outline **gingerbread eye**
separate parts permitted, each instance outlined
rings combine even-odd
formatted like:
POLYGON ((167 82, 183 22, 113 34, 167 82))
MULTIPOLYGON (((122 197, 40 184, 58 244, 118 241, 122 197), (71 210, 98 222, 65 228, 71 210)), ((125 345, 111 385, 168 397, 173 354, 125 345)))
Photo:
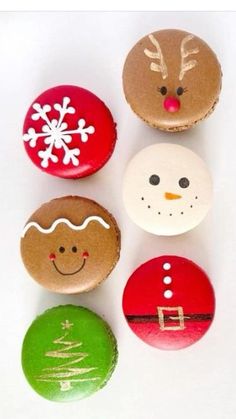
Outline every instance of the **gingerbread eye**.
POLYGON ((180 86, 180 87, 177 88, 176 92, 178 96, 181 96, 184 92, 184 88, 180 86))
POLYGON ((182 188, 187 188, 189 186, 190 182, 188 179, 189 178, 184 177, 180 179, 179 182, 179 186, 182 188))
POLYGON ((158 89, 159 91, 163 96, 167 94, 167 90, 166 86, 162 86, 162 87, 158 89))
POLYGON ((64 253, 65 251, 65 249, 62 245, 59 249, 60 254, 61 253, 64 253))
POLYGON ((155 186, 159 184, 160 182, 160 177, 158 175, 154 174, 150 176, 149 181, 150 184, 155 186))
POLYGON ((75 246, 72 247, 72 252, 75 253, 77 252, 77 247, 75 246))

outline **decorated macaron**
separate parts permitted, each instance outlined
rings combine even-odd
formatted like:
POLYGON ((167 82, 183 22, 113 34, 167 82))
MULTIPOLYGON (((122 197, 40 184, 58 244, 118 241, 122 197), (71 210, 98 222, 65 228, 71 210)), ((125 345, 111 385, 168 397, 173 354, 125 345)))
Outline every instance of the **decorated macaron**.
POLYGON ((91 175, 103 167, 110 157, 114 150, 116 139, 116 126, 110 111, 101 99, 100 99, 93 93, 83 88, 69 85, 62 85, 47 90, 35 99, 28 111, 25 118, 23 130, 23 140, 26 151, 34 164, 42 170, 52 175, 64 178, 79 178, 91 175))
POLYGON ((126 285, 123 296, 123 311, 129 326, 134 333, 142 340, 148 344, 157 348, 167 350, 174 350, 184 348, 191 345, 200 339, 208 330, 213 320, 215 308, 215 301, 214 292, 209 279, 204 271, 197 265, 191 261, 182 257, 168 255, 155 258, 141 265, 130 277, 126 285))
POLYGON ((115 266, 119 258, 120 248, 120 234, 118 226, 114 218, 107 210, 97 203, 87 198, 74 196, 68 196, 53 200, 43 205, 33 213, 27 222, 22 232, 21 243, 21 253, 24 264, 29 274, 40 284, 51 291, 70 294, 83 292, 94 288, 108 276, 115 266))
POLYGON ((126 98, 133 111, 143 120, 151 126, 167 131, 179 131, 186 130, 205 118, 213 111, 218 100, 221 88, 221 67, 214 52, 202 39, 185 31, 173 29, 168 29, 154 32, 142 38, 131 50, 126 59, 123 71, 123 87, 126 98))
POLYGON ((46 311, 35 319, 29 328, 24 339, 22 349, 22 365, 24 373, 30 385, 38 394, 51 401, 62 402, 78 400, 89 396, 106 385, 116 365, 117 359, 117 349, 116 340, 108 324, 96 314, 86 308, 70 305, 65 305, 52 308, 46 311))
POLYGON ((174 144, 160 143, 162 144, 155 144, 145 148, 135 155, 128 165, 124 176, 123 187, 123 193, 124 203, 129 216, 136 224, 145 230, 156 235, 171 236, 184 233, 196 227, 205 217, 211 205, 212 199, 212 181, 208 170, 205 164, 200 157, 190 150, 182 146, 174 144))

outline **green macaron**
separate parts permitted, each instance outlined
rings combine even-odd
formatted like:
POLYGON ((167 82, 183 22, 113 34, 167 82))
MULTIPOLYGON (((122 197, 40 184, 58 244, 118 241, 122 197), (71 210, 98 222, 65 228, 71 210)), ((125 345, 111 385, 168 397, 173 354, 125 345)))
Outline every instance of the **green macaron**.
POLYGON ((24 373, 31 387, 39 394, 47 399, 60 402, 77 400, 91 395, 105 385, 109 379, 115 367, 117 360, 117 349, 116 340, 108 324, 96 314, 86 308, 70 305, 65 305, 49 309, 35 319, 29 328, 24 339, 22 349, 22 365, 24 373))

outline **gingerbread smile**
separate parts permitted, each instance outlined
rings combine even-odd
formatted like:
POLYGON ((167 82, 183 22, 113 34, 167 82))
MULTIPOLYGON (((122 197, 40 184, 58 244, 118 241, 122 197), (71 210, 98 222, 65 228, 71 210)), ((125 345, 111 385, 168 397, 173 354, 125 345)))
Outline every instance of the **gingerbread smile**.
MULTIPOLYGON (((89 253, 86 251, 84 251, 82 255, 83 259, 83 261, 80 267, 75 271, 66 273, 67 272, 62 272, 58 267, 55 262, 56 256, 53 252, 49 256, 49 258, 52 262, 57 272, 65 276, 74 275, 78 273, 84 268, 86 261, 87 257, 88 259, 89 253)), ((60 254, 65 252, 65 249, 62 245, 59 249, 60 254)), ((75 253, 77 252, 77 247, 75 246, 72 247, 72 252, 75 253)))
POLYGON ((86 258, 84 258, 83 261, 82 266, 81 264, 80 268, 73 272, 69 273, 65 273, 60 270, 57 266, 54 260, 52 260, 52 262, 55 268, 58 273, 64 276, 67 276, 74 275, 80 272, 84 267, 86 262, 86 258))

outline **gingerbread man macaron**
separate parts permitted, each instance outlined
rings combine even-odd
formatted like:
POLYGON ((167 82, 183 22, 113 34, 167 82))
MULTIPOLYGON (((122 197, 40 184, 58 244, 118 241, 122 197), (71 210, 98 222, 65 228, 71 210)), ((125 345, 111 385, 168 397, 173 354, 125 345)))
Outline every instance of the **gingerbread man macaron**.
POLYGON ((123 86, 126 99, 132 109, 140 118, 153 127, 172 132, 186 130, 205 118, 213 111, 218 100, 221 88, 221 80, 222 76, 220 64, 213 50, 200 38, 190 33, 181 30, 169 29, 154 32, 142 38, 130 51, 125 62, 123 72, 123 86))
POLYGON ((51 291, 68 294, 84 292, 94 288, 108 276, 115 266, 119 258, 120 248, 120 231, 114 218, 107 210, 97 203, 84 197, 70 196, 56 199, 41 206, 28 220, 23 230, 21 240, 21 253, 24 264, 29 274, 40 284, 51 291))

